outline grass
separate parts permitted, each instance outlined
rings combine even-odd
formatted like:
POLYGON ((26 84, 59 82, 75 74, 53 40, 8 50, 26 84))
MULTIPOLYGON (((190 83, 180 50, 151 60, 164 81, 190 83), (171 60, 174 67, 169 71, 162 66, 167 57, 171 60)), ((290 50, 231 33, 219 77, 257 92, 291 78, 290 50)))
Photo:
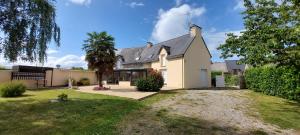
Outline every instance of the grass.
POLYGON ((285 129, 289 129, 291 128, 296 130, 300 130, 300 103, 283 99, 278 97, 270 96, 255 92, 251 91, 248 95, 255 102, 252 104, 252 108, 259 112, 259 116, 265 121, 269 123, 277 125, 285 129))
POLYGON ((103 134, 107 135, 112 134, 117 134, 117 126, 122 120, 126 116, 131 113, 139 110, 156 102, 175 95, 177 92, 162 92, 154 96, 147 98, 142 101, 131 100, 131 99, 95 94, 82 93, 72 90, 63 89, 59 90, 39 89, 41 90, 28 90, 22 97, 12 98, 0 98, 0 134, 10 135, 19 134, 29 135, 40 134, 42 133, 46 135, 49 134, 103 134), (65 102, 50 102, 51 99, 57 99, 57 96, 63 93, 68 94, 69 101, 65 102))
POLYGON ((80 134, 115 134, 117 123, 121 121, 124 116, 133 111, 143 107, 143 104, 138 101, 122 98, 94 94, 80 93, 73 90, 42 90, 40 91, 27 91, 24 96, 16 98, 0 98, 0 134, 10 135, 17 134, 31 135, 38 134, 80 134), (52 103, 48 100, 55 99, 62 93, 68 94, 70 100, 66 102, 58 102, 52 103))

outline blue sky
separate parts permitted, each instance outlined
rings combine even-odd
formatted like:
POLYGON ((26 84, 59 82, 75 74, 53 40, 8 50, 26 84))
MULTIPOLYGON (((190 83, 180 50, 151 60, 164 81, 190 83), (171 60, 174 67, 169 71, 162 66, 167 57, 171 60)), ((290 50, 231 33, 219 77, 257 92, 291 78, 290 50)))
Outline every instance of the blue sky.
MULTIPOLYGON (((153 0, 57 0, 56 4, 57 14, 57 22, 61 28, 61 47, 55 47, 52 43, 49 47, 48 52, 48 61, 43 65, 48 66, 54 66, 58 64, 65 68, 76 66, 81 66, 86 67, 86 63, 84 60, 84 52, 81 50, 83 42, 87 37, 85 33, 94 31, 99 32, 106 31, 114 37, 116 48, 124 48, 140 46, 144 45, 148 40, 155 43, 188 33, 188 21, 203 27, 202 34, 213 57, 211 61, 223 61, 219 57, 220 53, 215 49, 219 44, 223 43, 226 38, 225 33, 231 32, 238 33, 245 28, 243 26, 242 16, 240 13, 243 9, 243 4, 241 0, 153 0)), ((9 66, 13 64, 39 65, 41 64, 24 62, 20 61, 16 63, 10 63, 2 59, 0 65, 4 65, 9 66)))

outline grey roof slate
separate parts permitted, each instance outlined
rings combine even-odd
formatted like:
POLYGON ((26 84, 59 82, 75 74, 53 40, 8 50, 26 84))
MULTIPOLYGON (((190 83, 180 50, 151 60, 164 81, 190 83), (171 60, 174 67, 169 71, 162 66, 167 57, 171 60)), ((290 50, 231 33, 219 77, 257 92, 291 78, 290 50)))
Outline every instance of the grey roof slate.
POLYGON ((195 37, 190 36, 190 34, 187 34, 176 38, 175 38, 162 42, 156 44, 151 47, 150 48, 145 45, 143 47, 129 48, 125 48, 121 50, 119 55, 121 55, 122 56, 124 61, 123 60, 122 64, 144 63, 150 62, 154 61, 157 61, 159 57, 159 53, 162 47, 166 47, 169 54, 167 57, 167 59, 171 59, 175 58, 182 57, 189 46, 194 39, 195 37))
POLYGON ((240 69, 243 73, 245 70, 245 64, 237 64, 238 60, 225 60, 225 62, 216 62, 211 65, 211 70, 214 71, 230 72, 233 72, 233 69, 240 69))
POLYGON ((212 64, 211 65, 211 70, 213 71, 217 71, 228 72, 228 70, 225 62, 216 62, 212 64))
POLYGON ((235 69, 240 69, 241 71, 245 71, 245 64, 240 64, 236 63, 239 61, 237 60, 225 60, 226 65, 229 72, 232 72, 234 68, 235 69))

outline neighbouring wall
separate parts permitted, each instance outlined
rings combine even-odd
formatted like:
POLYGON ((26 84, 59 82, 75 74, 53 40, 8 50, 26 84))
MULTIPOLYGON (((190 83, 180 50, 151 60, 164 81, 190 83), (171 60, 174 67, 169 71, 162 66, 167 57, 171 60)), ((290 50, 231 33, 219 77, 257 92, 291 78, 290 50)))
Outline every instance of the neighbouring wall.
MULTIPOLYGON (((53 72, 52 86, 62 86, 67 85, 68 79, 70 77, 76 81, 78 81, 82 78, 87 78, 89 79, 91 84, 97 84, 97 77, 94 71, 90 71, 74 70, 58 69, 54 69, 53 72)), ((51 86, 51 79, 52 71, 50 70, 46 72, 47 86, 51 86)))
POLYGON ((11 81, 11 72, 13 71, 9 70, 0 70, 0 83, 8 82, 11 81))
MULTIPOLYGON (((53 72, 52 86, 65 86, 69 77, 70 76, 77 81, 78 81, 82 78, 87 78, 89 79, 91 84, 97 84, 97 77, 94 71, 88 71, 74 70, 58 69, 54 69, 53 72)), ((11 80, 11 70, 0 70, 0 85, 1 83, 10 82, 11 80)), ((35 80, 16 80, 26 85, 26 87, 31 89, 36 88, 37 88, 37 81, 35 80)), ((46 73, 46 86, 51 86, 51 79, 52 71, 50 70, 49 69, 46 73)), ((39 84, 43 84, 43 83, 40 79, 39 84)))
MULTIPOLYGON (((0 70, 0 84, 2 83, 11 82, 11 76, 12 70, 0 70)), ((37 87, 37 81, 33 80, 17 80, 17 81, 22 83, 28 88, 32 89, 37 87)))

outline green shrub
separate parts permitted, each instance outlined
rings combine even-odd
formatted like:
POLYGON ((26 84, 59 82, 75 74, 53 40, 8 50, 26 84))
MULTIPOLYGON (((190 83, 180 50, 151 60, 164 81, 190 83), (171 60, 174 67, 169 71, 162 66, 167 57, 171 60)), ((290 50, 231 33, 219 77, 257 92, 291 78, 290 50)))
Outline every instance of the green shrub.
POLYGON ((58 100, 61 101, 67 101, 68 99, 68 95, 63 93, 59 95, 58 96, 58 100))
POLYGON ((237 75, 225 74, 225 78, 224 76, 225 80, 224 78, 225 84, 227 86, 235 86, 239 85, 239 76, 237 75))
POLYGON ((83 86, 90 85, 90 80, 87 78, 81 78, 77 83, 78 86, 83 86))
MULTIPOLYGON (((77 81, 75 79, 71 78, 72 86, 76 86, 77 85, 77 81)), ((65 86, 68 86, 69 84, 69 79, 65 80, 65 86)))
POLYGON ((221 75, 222 75, 222 72, 220 71, 212 71, 211 74, 211 78, 216 78, 216 76, 221 75))
POLYGON ((155 70, 150 70, 148 74, 147 78, 142 78, 138 79, 135 83, 138 90, 141 91, 158 91, 162 88, 164 84, 164 80, 160 72, 159 72, 155 70))
POLYGON ((300 73, 294 68, 278 67, 271 66, 267 67, 261 67, 253 68, 246 70, 245 75, 246 85, 248 88, 258 92, 261 92, 265 94, 275 96, 279 96, 287 99, 296 100, 300 101, 300 73))
POLYGON ((24 84, 17 82, 11 82, 9 83, 5 83, 0 85, 0 95, 3 97, 17 97, 22 95, 26 90, 26 86, 24 84))

